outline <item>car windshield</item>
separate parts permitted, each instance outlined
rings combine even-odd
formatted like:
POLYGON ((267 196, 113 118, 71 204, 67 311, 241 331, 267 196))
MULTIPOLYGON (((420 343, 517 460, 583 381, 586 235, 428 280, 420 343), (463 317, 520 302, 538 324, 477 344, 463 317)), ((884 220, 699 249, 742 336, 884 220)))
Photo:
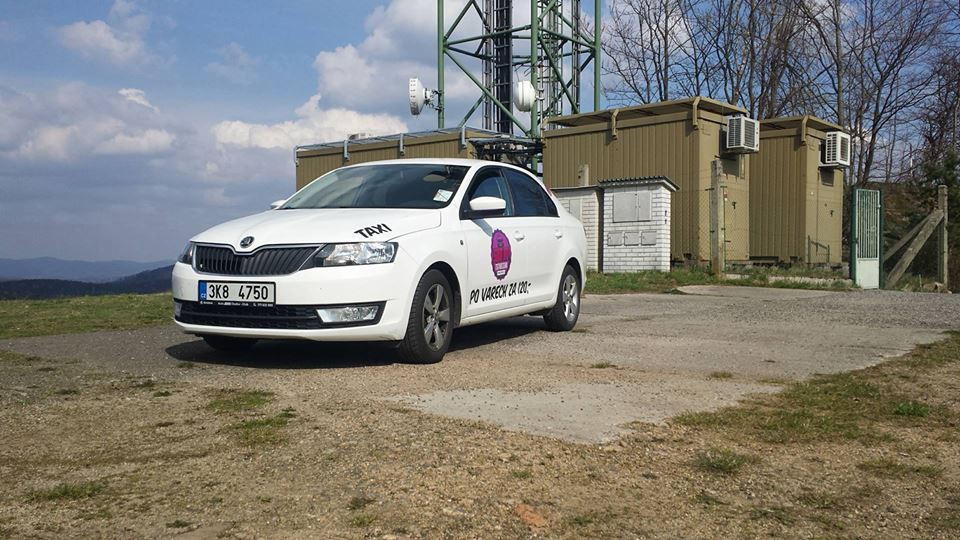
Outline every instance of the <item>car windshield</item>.
POLYGON ((335 170, 317 179, 298 192, 280 208, 285 209, 360 208, 408 208, 435 209, 447 206, 455 194, 469 167, 437 164, 406 164, 399 163, 351 167, 335 170))

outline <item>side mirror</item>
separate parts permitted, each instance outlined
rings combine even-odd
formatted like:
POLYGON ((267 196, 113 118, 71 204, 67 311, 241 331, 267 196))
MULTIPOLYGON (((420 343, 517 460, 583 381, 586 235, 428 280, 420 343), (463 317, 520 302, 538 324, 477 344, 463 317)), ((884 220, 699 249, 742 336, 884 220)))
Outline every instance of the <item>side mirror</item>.
POLYGON ((470 210, 470 217, 482 217, 502 215, 505 211, 506 207, 506 201, 501 198, 485 196, 472 199, 469 204, 470 210))
POLYGON ((287 200, 279 200, 272 202, 270 205, 270 210, 274 210, 278 208, 283 205, 286 201, 287 200))

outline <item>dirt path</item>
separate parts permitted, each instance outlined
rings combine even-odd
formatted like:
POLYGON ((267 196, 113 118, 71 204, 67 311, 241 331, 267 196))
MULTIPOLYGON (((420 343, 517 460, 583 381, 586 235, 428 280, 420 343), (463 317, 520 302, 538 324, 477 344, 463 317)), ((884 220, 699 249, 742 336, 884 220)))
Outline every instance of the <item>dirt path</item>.
MULTIPOLYGON (((705 490, 731 491, 729 505, 749 515, 796 495, 769 489, 780 480, 779 466, 792 467, 785 477, 801 478, 810 464, 788 454, 718 488, 712 475, 690 470, 691 459, 716 441, 663 422, 681 412, 716 409, 757 391, 775 391, 787 380, 862 367, 943 337, 942 330, 960 327, 960 302, 951 296, 844 293, 809 296, 720 296, 642 295, 587 298, 579 332, 547 334, 538 319, 519 319, 458 331, 454 352, 434 367, 395 364, 390 351, 362 345, 265 344, 244 355, 221 355, 172 327, 4 341, 0 349, 35 356, 0 358, 0 426, 6 442, 0 448, 0 536, 167 536, 185 532, 213 537, 505 537, 655 537, 824 533, 823 524, 778 518, 737 519, 695 503, 705 490), (62 483, 88 488, 93 494, 54 491, 62 483)), ((740 451, 764 453, 745 442, 740 451)))

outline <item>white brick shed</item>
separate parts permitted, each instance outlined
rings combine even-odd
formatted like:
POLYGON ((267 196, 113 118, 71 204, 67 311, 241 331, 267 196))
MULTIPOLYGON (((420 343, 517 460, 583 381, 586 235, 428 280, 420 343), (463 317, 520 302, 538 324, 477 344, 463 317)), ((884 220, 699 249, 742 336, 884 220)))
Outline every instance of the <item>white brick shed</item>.
POLYGON ((565 208, 582 221, 586 233, 588 253, 587 262, 588 269, 604 272, 631 272, 647 270, 670 271, 670 252, 671 196, 679 187, 666 177, 637 177, 611 180, 602 180, 595 186, 568 188, 554 188, 554 192, 565 208))

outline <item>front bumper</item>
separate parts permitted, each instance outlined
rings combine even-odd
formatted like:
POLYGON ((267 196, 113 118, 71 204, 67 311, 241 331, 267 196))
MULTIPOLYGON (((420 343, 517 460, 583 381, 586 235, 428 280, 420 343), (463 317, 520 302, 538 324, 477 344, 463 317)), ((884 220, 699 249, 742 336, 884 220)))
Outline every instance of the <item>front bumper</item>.
POLYGON ((394 341, 402 339, 406 329, 417 268, 409 256, 400 249, 394 263, 309 269, 282 276, 226 276, 198 273, 189 265, 177 263, 173 271, 172 286, 174 301, 180 303, 180 316, 174 320, 186 333, 269 339, 303 339, 321 341, 394 341), (200 306, 198 302, 198 285, 200 281, 253 282, 271 282, 276 284, 275 306, 269 308, 200 306), (363 305, 377 304, 381 307, 374 321, 351 324, 328 324, 313 316, 318 308, 334 306, 363 305))

